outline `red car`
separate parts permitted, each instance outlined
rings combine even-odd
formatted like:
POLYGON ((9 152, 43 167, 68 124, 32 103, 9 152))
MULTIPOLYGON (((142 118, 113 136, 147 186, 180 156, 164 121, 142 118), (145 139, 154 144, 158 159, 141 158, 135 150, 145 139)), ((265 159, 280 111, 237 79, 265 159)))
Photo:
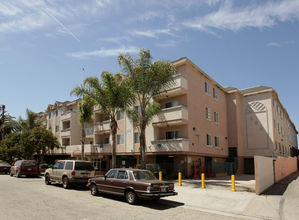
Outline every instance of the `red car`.
POLYGON ((38 167, 35 161, 29 160, 17 160, 14 165, 10 168, 10 176, 16 175, 17 179, 18 178, 22 175, 26 175, 26 177, 30 176, 34 176, 37 177, 38 175, 38 167))
POLYGON ((115 195, 124 196, 129 204, 136 204, 139 199, 158 201, 162 197, 170 196, 174 196, 178 194, 174 189, 174 185, 172 182, 164 181, 159 181, 151 172, 147 170, 137 169, 131 169, 121 168, 119 169, 112 169, 105 174, 103 178, 93 178, 89 179, 87 185, 91 190, 91 195, 95 196, 101 193, 113 194, 115 195))

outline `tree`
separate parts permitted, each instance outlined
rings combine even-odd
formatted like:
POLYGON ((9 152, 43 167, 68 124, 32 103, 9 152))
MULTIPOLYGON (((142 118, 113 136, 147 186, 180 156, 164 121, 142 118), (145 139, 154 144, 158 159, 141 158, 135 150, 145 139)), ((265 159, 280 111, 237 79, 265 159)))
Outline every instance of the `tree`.
POLYGON ((39 127, 43 125, 43 121, 42 120, 38 118, 38 114, 34 112, 27 108, 26 111, 26 115, 27 119, 23 119, 20 115, 19 120, 20 130, 23 131, 31 130, 36 127, 39 127))
POLYGON ((6 161, 11 164, 13 163, 15 158, 18 159, 22 157, 23 153, 22 149, 20 145, 21 134, 19 133, 14 132, 7 135, 4 140, 1 141, 0 146, 1 151, 0 152, 0 159, 4 161, 6 161))
POLYGON ((43 161, 44 155, 45 155, 55 148, 59 148, 60 144, 57 139, 50 130, 48 130, 44 127, 35 127, 30 131, 26 131, 21 134, 20 145, 22 149, 23 157, 29 157, 34 154, 36 154, 38 159, 37 160, 38 168, 39 166, 41 161, 43 161))
POLYGON ((130 89, 127 82, 129 82, 119 73, 113 74, 108 71, 104 71, 101 75, 101 83, 97 77, 89 77, 85 78, 84 83, 85 87, 81 87, 80 91, 78 91, 78 95, 87 95, 95 101, 96 105, 98 105, 100 110, 103 114, 109 114, 110 120, 110 128, 112 139, 112 146, 111 144, 112 152, 112 168, 116 168, 116 137, 118 125, 117 122, 117 112, 126 108, 131 105, 134 101, 134 95, 130 89))
POLYGON ((9 134, 13 132, 19 131, 18 122, 14 120, 16 118, 12 116, 11 116, 5 111, 0 113, 0 131, 1 129, 0 136, 0 143, 3 138, 3 131, 4 133, 4 137, 9 134))
POLYGON ((141 49, 138 56, 136 60, 129 54, 124 54, 119 55, 118 60, 120 66, 122 70, 128 78, 136 96, 137 101, 141 104, 141 112, 139 114, 136 108, 132 108, 126 111, 128 117, 133 124, 133 126, 138 128, 140 132, 141 163, 141 168, 145 169, 145 149, 146 145, 145 132, 146 126, 150 124, 154 116, 158 114, 161 108, 160 103, 153 102, 153 98, 154 98, 164 93, 172 87, 175 83, 173 79, 173 74, 177 74, 177 71, 173 64, 169 61, 159 60, 152 62, 151 63, 152 57, 148 49, 141 49))
MULTIPOLYGON (((84 158, 84 146, 86 134, 85 133, 85 123, 89 123, 92 122, 93 118, 92 118, 94 110, 95 102, 88 94, 84 94, 82 99, 79 101, 78 120, 81 125, 81 140, 80 138, 81 144, 81 160, 85 159, 84 158)), ((87 90, 84 85, 80 85, 82 86, 77 86, 71 91, 71 95, 74 95, 81 96, 81 91, 87 90)))

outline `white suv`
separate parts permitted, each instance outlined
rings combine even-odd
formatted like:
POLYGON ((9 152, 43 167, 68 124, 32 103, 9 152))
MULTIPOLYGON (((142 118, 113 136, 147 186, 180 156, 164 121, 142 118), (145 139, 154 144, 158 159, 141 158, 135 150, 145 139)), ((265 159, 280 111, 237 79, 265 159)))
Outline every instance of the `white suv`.
POLYGON ((64 189, 70 188, 72 183, 75 183, 85 185, 87 184, 89 178, 91 178, 95 177, 95 171, 93 166, 91 162, 78 160, 61 160, 56 162, 53 168, 50 168, 45 171, 45 184, 48 185, 52 183, 57 183, 62 184, 64 189))

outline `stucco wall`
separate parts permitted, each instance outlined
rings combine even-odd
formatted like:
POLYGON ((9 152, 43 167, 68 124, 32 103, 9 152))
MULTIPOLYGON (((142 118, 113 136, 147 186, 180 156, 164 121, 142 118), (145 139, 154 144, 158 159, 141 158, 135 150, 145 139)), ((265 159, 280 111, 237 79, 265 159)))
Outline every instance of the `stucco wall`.
POLYGON ((255 172, 255 190, 257 195, 261 194, 261 193, 272 185, 274 184, 274 180, 273 163, 273 159, 271 158, 259 156, 254 156, 255 172))
POLYGON ((284 178, 297 170, 297 158, 295 157, 291 157, 287 158, 283 157, 277 157, 279 158, 275 159, 275 180, 276 182, 284 178))

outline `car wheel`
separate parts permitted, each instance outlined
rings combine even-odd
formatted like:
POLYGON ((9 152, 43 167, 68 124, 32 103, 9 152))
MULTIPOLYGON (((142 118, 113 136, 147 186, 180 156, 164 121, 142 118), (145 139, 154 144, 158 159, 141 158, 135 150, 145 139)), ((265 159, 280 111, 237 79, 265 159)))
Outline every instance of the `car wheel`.
POLYGON ((67 177, 63 177, 62 181, 63 185, 64 190, 65 189, 69 189, 70 188, 70 184, 67 177))
POLYGON ((134 191, 130 190, 129 189, 126 193, 126 200, 129 204, 133 204, 132 205, 137 203, 138 199, 138 198, 134 191))
POLYGON ((92 184, 90 188, 91 190, 91 195, 94 196, 98 196, 99 194, 98 188, 97 188, 96 184, 92 184))
POLYGON ((46 185, 50 185, 51 184, 50 179, 50 178, 49 174, 46 174, 45 179, 45 183, 46 185))
POLYGON ((14 174, 10 173, 10 177, 14 176, 12 175, 14 174))

